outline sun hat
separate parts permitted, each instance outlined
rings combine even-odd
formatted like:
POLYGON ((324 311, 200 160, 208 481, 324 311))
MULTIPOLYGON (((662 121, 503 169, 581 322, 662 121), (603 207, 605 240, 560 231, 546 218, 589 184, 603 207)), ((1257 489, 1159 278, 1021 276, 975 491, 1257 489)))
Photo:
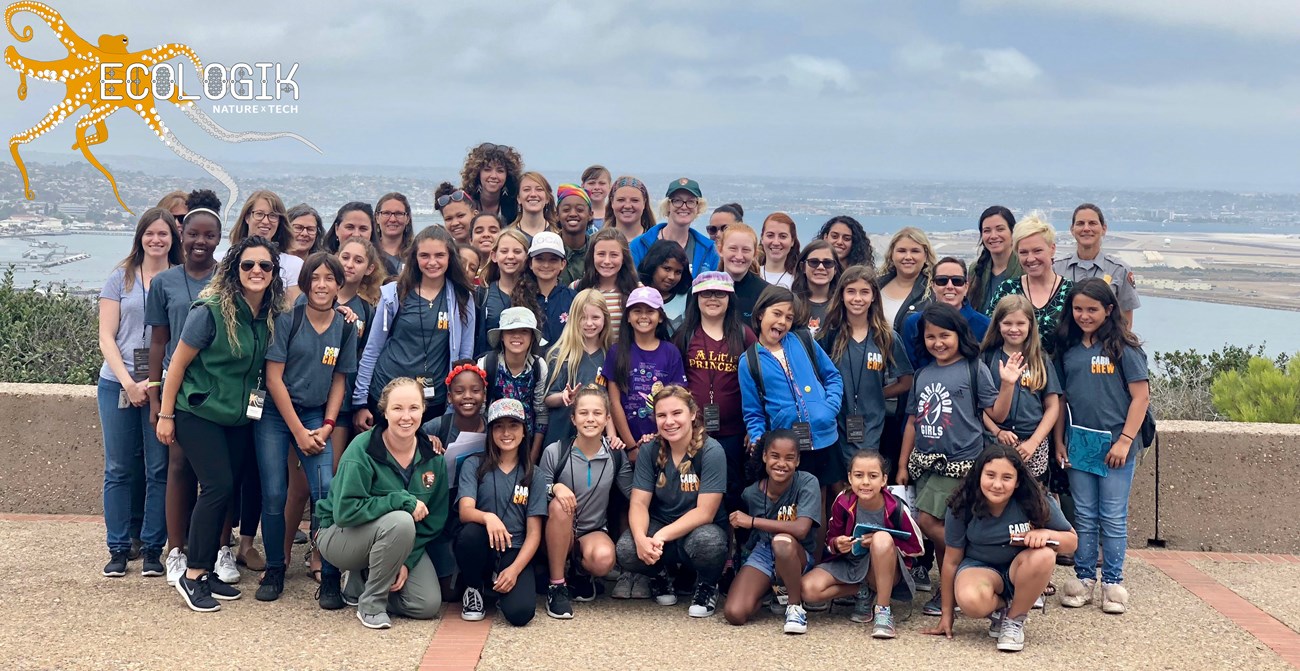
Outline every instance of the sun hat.
POLYGON ((734 293, 734 283, 732 279, 726 272, 716 271, 708 271, 700 274, 694 278, 692 285, 692 294, 696 294, 708 291, 718 291, 734 293))
POLYGON ((530 329, 534 335, 534 340, 539 347, 547 344, 538 328, 535 314, 530 309, 522 307, 511 307, 503 310, 500 315, 499 326, 487 332, 487 340, 491 348, 495 349, 500 346, 500 337, 503 332, 521 329, 530 329))
POLYGON ((511 398, 504 398, 496 401, 491 404, 488 410, 487 417, 487 423, 491 424, 500 419, 515 419, 522 423, 526 423, 526 413, 523 405, 519 400, 511 398))
POLYGON ((551 253, 563 259, 566 255, 561 237, 556 233, 549 231, 543 231, 534 236, 529 251, 529 257, 535 257, 543 253, 551 253))
POLYGON ((662 296, 658 290, 651 287, 643 287, 635 288, 628 296, 625 306, 626 310, 630 311, 633 306, 639 304, 649 306, 656 309, 662 309, 664 305, 662 296))
POLYGON ((670 198, 675 191, 684 190, 692 194, 697 198, 702 197, 702 193, 698 182, 690 178, 682 177, 670 183, 665 196, 670 198))

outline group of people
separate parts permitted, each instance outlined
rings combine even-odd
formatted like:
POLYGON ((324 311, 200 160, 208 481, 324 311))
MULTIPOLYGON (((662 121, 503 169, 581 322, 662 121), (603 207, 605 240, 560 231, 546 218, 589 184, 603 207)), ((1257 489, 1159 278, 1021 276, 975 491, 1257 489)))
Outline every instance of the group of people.
POLYGON ((880 639, 896 636, 895 609, 929 591, 923 612, 940 618, 931 633, 951 635, 954 613, 989 618, 1000 650, 1022 649, 1026 616, 1047 593, 1056 563, 1074 565, 1060 602, 1123 613, 1127 503, 1148 406, 1147 360, 1130 327, 1137 297, 1128 267, 1100 249, 1106 226, 1099 207, 1083 204, 1073 213, 1074 255, 1057 260, 1053 228, 1037 213, 1018 220, 1000 205, 982 213, 976 261, 937 256, 922 230, 898 230, 879 261, 862 224, 836 215, 804 246, 789 215, 773 212, 756 231, 735 203, 709 211, 699 183, 687 177, 670 182, 655 215, 646 183, 593 165, 575 182, 553 187, 510 147, 486 143, 469 151, 459 188, 443 182, 434 195, 444 223, 414 231, 409 199, 398 192, 341 206, 330 225, 308 204, 288 208, 273 191, 254 191, 230 223, 211 190, 170 193, 140 217, 130 249, 100 294, 100 344, 105 360, 97 390, 105 445, 104 511, 110 560, 102 574, 120 578, 137 553, 145 576, 166 576, 189 608, 205 613, 241 596, 239 564, 261 573, 256 599, 277 600, 305 507, 310 506, 308 569, 321 609, 352 607, 367 628, 391 627, 390 614, 431 619, 445 598, 460 599, 463 619, 478 620, 494 605, 513 626, 529 623, 543 594, 547 615, 564 620, 607 588, 614 599, 651 599, 667 607, 686 596, 691 617, 711 617, 725 592, 724 618, 741 626, 766 606, 783 615, 785 633, 805 633, 809 613, 842 603, 880 639))

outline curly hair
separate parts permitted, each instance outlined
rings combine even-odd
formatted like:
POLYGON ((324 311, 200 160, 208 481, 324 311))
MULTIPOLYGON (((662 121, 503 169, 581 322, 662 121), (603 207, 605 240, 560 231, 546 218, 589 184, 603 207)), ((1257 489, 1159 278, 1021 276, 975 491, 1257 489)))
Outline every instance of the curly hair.
POLYGON ((1015 448, 999 444, 993 444, 986 448, 975 461, 969 472, 949 498, 948 505, 953 514, 968 523, 975 516, 985 517, 989 515, 988 501, 981 488, 982 471, 989 462, 999 459, 1006 459, 1016 471, 1017 481, 1012 497, 1021 507, 1033 528, 1044 528, 1050 519, 1050 510, 1044 492, 1015 448))
POLYGON ((874 249, 869 237, 860 223, 851 216, 841 215, 830 218, 823 226, 816 237, 824 240, 833 227, 837 224, 842 224, 850 229, 851 237, 851 244, 847 256, 842 262, 842 266, 863 265, 875 267, 874 249))
MULTIPOLYGON (((679 474, 691 471, 693 458, 703 446, 707 436, 699 407, 690 391, 679 385, 669 385, 660 389, 652 398, 652 405, 656 408, 661 401, 672 397, 684 402, 693 417, 691 439, 687 447, 686 455, 678 465, 679 474)), ((657 447, 655 470, 658 474, 656 488, 663 488, 667 483, 664 469, 671 454, 671 445, 660 435, 656 437, 657 447)))
POLYGON ((186 196, 185 201, 188 212, 181 220, 180 227, 182 231, 191 219, 191 212, 196 217, 208 217, 214 221, 217 227, 217 234, 219 239, 222 222, 219 213, 222 207, 222 203, 218 196, 211 190, 207 189, 193 190, 186 196), (200 208, 211 211, 194 213, 193 211, 200 208))
POLYGON ((462 188, 479 201, 475 209, 481 212, 481 189, 480 174, 484 168, 494 163, 502 165, 507 173, 499 204, 502 219, 508 222, 514 221, 518 213, 518 204, 507 196, 517 194, 523 170, 523 160, 519 152, 512 147, 490 143, 482 143, 468 152, 461 171, 462 188))
POLYGON ((268 341, 274 340, 274 317, 288 310, 285 298, 285 288, 280 275, 279 252, 275 244, 261 236, 248 236, 234 244, 224 257, 208 286, 200 292, 199 298, 217 301, 227 332, 228 342, 234 355, 240 356, 241 348, 237 338, 238 303, 236 298, 242 299, 243 292, 239 266, 244 252, 253 247, 264 248, 269 252, 273 266, 270 282, 263 301, 263 310, 267 318, 268 341))

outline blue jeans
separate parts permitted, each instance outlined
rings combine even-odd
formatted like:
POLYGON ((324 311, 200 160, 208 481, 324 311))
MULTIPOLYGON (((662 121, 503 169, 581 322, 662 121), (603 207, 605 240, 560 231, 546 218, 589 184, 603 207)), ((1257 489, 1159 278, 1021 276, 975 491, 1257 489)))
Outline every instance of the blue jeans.
POLYGON ((149 420, 150 405, 118 409, 118 398, 123 389, 122 384, 100 377, 97 388, 97 398, 105 451, 103 502, 107 541, 110 552, 129 551, 131 543, 132 482, 135 465, 143 461, 145 476, 145 504, 140 536, 144 548, 150 551, 161 551, 166 541, 165 494, 168 464, 168 448, 160 443, 149 420))
MULTIPOLYGON (((327 441, 322 452, 315 455, 307 455, 298 448, 291 431, 273 403, 266 403, 261 421, 254 422, 254 440, 261 479, 262 503, 262 532, 268 568, 283 568, 285 564, 283 544, 286 532, 284 515, 288 483, 287 460, 290 447, 296 451, 307 478, 313 509, 311 527, 314 534, 318 525, 314 510, 315 503, 327 496, 333 473, 333 456, 332 441, 327 441)), ((324 408, 297 410, 299 419, 309 431, 323 426, 324 408)))
POLYGON ((1108 584, 1120 584, 1123 579, 1123 569, 1127 544, 1127 523, 1129 499, 1139 449, 1135 444, 1124 466, 1110 469, 1107 476, 1103 477, 1073 469, 1067 470, 1075 507, 1075 524, 1078 537, 1078 547, 1075 554, 1075 574, 1079 580, 1095 579, 1099 538, 1103 555, 1102 582, 1108 584))

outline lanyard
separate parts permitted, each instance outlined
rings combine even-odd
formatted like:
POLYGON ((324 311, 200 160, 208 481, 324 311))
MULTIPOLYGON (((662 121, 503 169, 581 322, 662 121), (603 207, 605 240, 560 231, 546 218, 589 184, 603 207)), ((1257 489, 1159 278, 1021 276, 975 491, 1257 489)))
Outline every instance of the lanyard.
POLYGON ((810 417, 802 394, 795 383, 793 377, 793 373, 790 364, 790 355, 788 349, 783 349, 784 361, 768 348, 769 353, 776 359, 781 367, 792 395, 796 402, 796 420, 802 420, 810 417))
MULTIPOLYGON (((856 365, 853 360, 853 352, 856 348, 851 333, 850 336, 850 341, 846 355, 848 360, 852 382, 852 403, 849 415, 855 415, 859 414, 859 397, 860 383, 862 372, 866 367, 867 359, 867 340, 863 341, 863 353, 860 361, 856 365)), ((868 332, 867 339, 870 338, 870 332, 868 332)))
MULTIPOLYGON (((430 301, 428 306, 426 307, 424 298, 419 293, 417 288, 416 293, 419 304, 418 310, 419 328, 420 337, 424 347, 424 368, 423 372, 427 374, 432 370, 432 335, 426 326, 425 317, 426 313, 431 312, 433 307, 433 303, 437 301, 437 297, 430 301)), ((434 315, 436 326, 437 315, 434 315)))

